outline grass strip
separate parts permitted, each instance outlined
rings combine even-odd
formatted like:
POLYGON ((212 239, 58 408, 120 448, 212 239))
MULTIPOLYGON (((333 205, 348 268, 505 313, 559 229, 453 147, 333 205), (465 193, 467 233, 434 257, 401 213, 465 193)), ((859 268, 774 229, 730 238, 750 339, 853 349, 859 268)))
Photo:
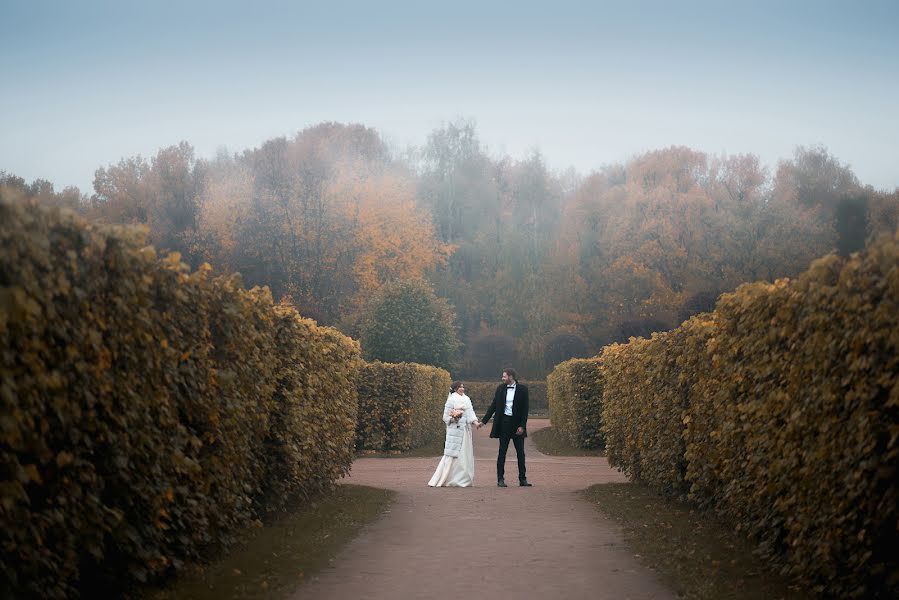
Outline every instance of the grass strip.
POLYGON ((641 483, 610 483, 591 486, 582 493, 598 510, 622 526, 625 540, 639 561, 660 573, 679 597, 691 600, 810 600, 814 595, 794 584, 753 553, 753 545, 738 532, 711 513, 700 511, 688 503, 665 498, 641 483))
POLYGON ((425 458, 442 456, 444 449, 444 440, 442 437, 422 446, 406 451, 399 451, 399 450, 383 452, 368 450, 357 454, 357 458, 425 458))
POLYGON ((560 435, 557 430, 552 427, 548 427, 534 431, 529 435, 540 452, 546 455, 557 456, 603 456, 605 452, 601 449, 586 449, 578 448, 572 445, 560 435))
POLYGON ((148 593, 145 597, 151 600, 227 600, 274 599, 287 597, 301 584, 327 565, 345 544, 355 538, 362 527, 378 518, 392 502, 395 492, 365 486, 337 485, 333 493, 305 503, 275 518, 271 522, 248 534, 246 542, 213 564, 193 567, 165 588, 148 593))

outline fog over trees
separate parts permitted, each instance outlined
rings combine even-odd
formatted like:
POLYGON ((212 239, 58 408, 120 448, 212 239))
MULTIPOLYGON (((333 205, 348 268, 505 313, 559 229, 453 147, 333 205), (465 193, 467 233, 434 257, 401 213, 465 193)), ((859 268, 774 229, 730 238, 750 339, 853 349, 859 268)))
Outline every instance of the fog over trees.
POLYGON ((680 145, 654 150, 584 175, 550 170, 539 150, 519 160, 492 154, 480 143, 474 123, 460 119, 431 132, 423 146, 400 154, 391 150, 378 132, 365 126, 324 123, 237 153, 221 152, 212 159, 198 158, 188 141, 160 150, 154 157, 129 157, 96 171, 90 196, 72 187, 57 193, 48 181, 27 182, 13 174, 0 173, 0 192, 74 209, 98 224, 145 224, 154 246, 179 253, 193 267, 209 261, 217 270, 240 272, 246 285, 269 285, 276 299, 289 295, 301 313, 359 338, 372 303, 388 283, 421 280, 453 311, 461 348, 452 362, 464 377, 495 377, 497 365, 508 361, 532 378, 541 376, 564 358, 592 355, 605 344, 672 328, 690 315, 712 308, 718 296, 744 282, 796 276, 815 258, 831 251, 846 255, 899 226, 899 189, 888 192, 870 188, 824 147, 798 147, 771 172, 753 155, 712 155, 680 145))

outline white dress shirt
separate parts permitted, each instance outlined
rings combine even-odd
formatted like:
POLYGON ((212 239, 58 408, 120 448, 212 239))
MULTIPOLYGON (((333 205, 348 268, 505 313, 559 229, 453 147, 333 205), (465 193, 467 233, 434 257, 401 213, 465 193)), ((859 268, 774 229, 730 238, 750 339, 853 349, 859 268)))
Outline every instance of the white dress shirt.
POLYGON ((511 386, 507 386, 506 391, 506 403, 505 407, 504 414, 511 417, 513 413, 512 410, 514 397, 516 388, 516 384, 512 384, 511 386))

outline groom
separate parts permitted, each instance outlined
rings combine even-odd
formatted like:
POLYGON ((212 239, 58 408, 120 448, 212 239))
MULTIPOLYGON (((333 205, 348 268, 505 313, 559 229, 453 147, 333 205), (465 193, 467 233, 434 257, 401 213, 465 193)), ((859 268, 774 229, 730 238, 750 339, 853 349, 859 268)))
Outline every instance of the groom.
POLYGON ((497 487, 507 487, 504 478, 504 470, 507 451, 510 440, 514 443, 517 456, 520 486, 528 487, 533 485, 526 480, 524 445, 524 438, 527 437, 526 427, 528 416, 529 400, 527 386, 517 382, 517 376, 514 369, 508 368, 503 371, 502 378, 503 383, 496 390, 493 401, 481 421, 484 425, 495 416, 490 437, 499 439, 499 452, 497 460, 497 487))

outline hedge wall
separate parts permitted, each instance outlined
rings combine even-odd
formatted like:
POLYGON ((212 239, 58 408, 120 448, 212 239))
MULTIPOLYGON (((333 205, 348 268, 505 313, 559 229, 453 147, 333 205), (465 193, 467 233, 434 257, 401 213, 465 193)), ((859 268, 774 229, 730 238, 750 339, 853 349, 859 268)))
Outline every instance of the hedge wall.
POLYGON ((549 408, 552 424, 562 437, 574 446, 584 448, 603 448, 606 442, 602 426, 602 382, 600 378, 600 360, 595 359, 572 359, 557 365, 553 372, 547 377, 549 408))
POLYGON ((721 298, 713 314, 695 317, 674 331, 606 349, 601 356, 604 414, 610 460, 628 473, 672 494, 689 490, 690 499, 714 509, 760 542, 761 551, 781 564, 784 572, 803 579, 825 595, 843 597, 897 597, 899 593, 899 490, 897 472, 899 462, 899 242, 885 239, 845 261, 830 255, 816 262, 798 280, 744 285, 721 298))
POLYGON ((317 326, 314 321, 303 318, 290 306, 280 305, 275 308, 277 329, 276 340, 281 361, 274 398, 277 408, 270 428, 267 451, 270 471, 266 479, 270 484, 266 500, 267 506, 278 507, 298 493, 306 495, 326 489, 337 479, 348 473, 355 455, 354 447, 358 405, 357 380, 363 363, 358 343, 332 328, 317 326))
MULTIPOLYGON (((462 380, 466 388, 466 393, 471 399, 478 416, 482 416, 492 400, 497 387, 502 381, 472 381, 462 380)), ((548 412, 547 389, 547 381, 521 381, 528 386, 529 396, 529 408, 530 414, 539 414, 548 412)))
POLYGON ((139 230, 91 227, 71 214, 30 204, 0 201, 0 547, 0 597, 67 597, 106 594, 161 576, 189 559, 231 542, 237 530, 281 500, 281 494, 305 493, 328 485, 350 467, 356 400, 350 381, 360 363, 356 342, 301 318, 289 306, 274 307, 268 290, 244 290, 236 278, 212 277, 208 266, 191 274, 175 255, 159 260, 139 230), (344 416, 334 419, 321 409, 327 402, 342 405, 344 416))
POLYGON ((626 344, 614 344, 603 349, 599 363, 602 383, 602 417, 607 444, 606 449, 609 462, 632 478, 642 480, 668 495, 685 496, 690 488, 685 478, 687 467, 683 434, 686 427, 684 419, 689 410, 690 394, 696 375, 705 368, 704 345, 712 329, 713 319, 707 314, 692 318, 675 331, 653 334, 651 339, 637 338, 626 344))
POLYGON ((359 403, 356 446, 358 451, 403 451, 418 447, 442 438, 445 432, 445 427, 442 421, 443 410, 451 385, 449 373, 440 368, 412 363, 393 363, 372 362, 364 366, 359 377, 358 392, 359 403))
POLYGON ((843 595, 863 597, 886 585, 899 593, 899 484, 899 245, 895 241, 876 244, 863 254, 844 261, 832 256, 819 260, 795 282, 747 285, 722 298, 716 309, 717 330, 707 346, 709 373, 698 379, 685 435, 691 493, 696 499, 733 518, 745 529, 759 538, 768 554, 787 551, 790 571, 806 575, 843 595))

